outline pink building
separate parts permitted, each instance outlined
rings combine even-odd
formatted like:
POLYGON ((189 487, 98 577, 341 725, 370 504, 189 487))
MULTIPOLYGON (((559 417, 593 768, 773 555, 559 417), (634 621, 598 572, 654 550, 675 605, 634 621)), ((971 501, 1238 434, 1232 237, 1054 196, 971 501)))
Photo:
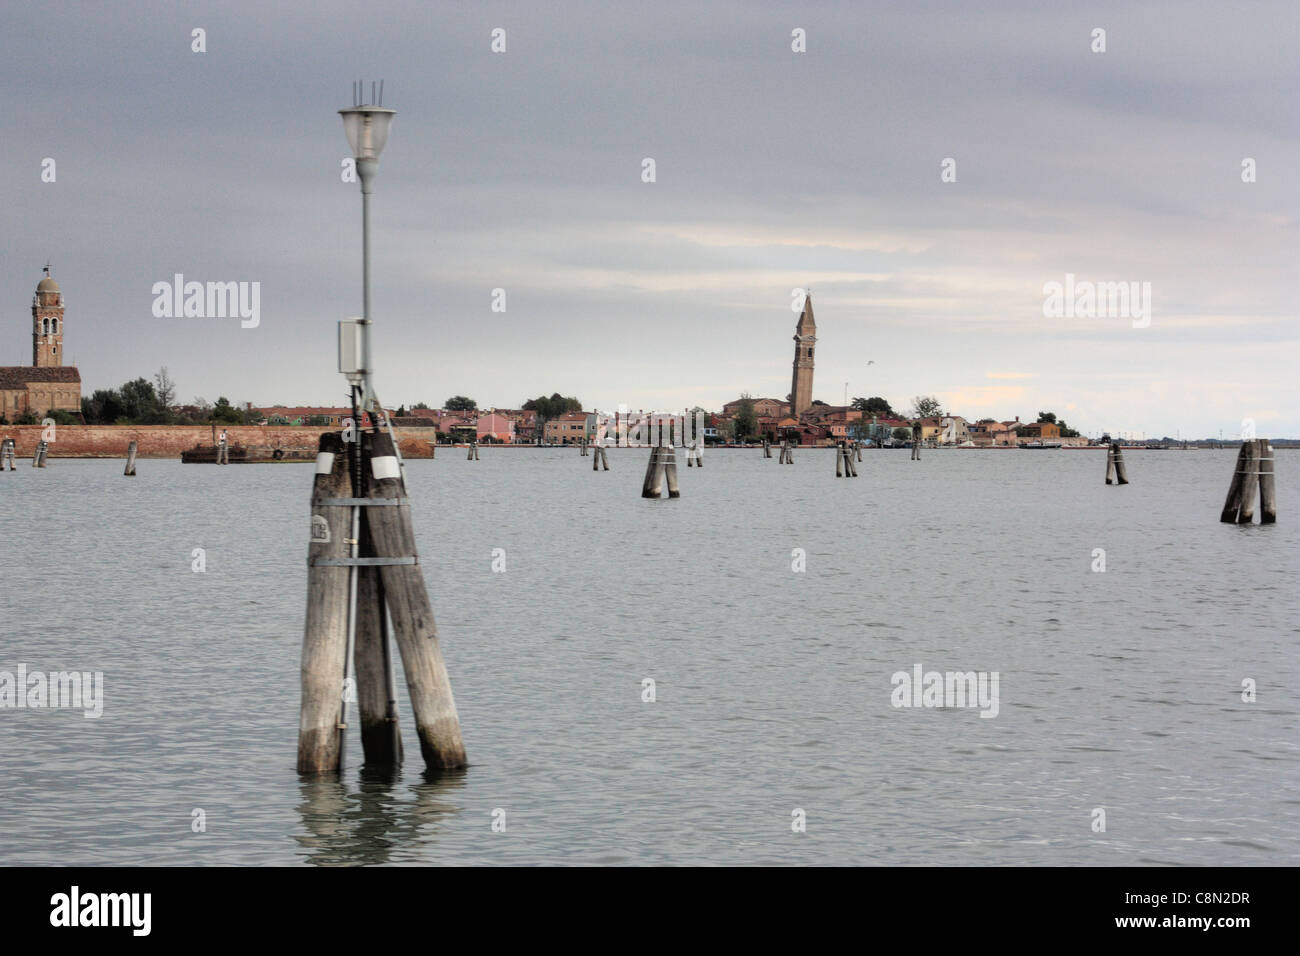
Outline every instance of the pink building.
POLYGON ((485 415, 480 414, 477 423, 477 438, 480 443, 488 441, 505 444, 513 444, 515 440, 515 422, 503 415, 493 412, 485 415))

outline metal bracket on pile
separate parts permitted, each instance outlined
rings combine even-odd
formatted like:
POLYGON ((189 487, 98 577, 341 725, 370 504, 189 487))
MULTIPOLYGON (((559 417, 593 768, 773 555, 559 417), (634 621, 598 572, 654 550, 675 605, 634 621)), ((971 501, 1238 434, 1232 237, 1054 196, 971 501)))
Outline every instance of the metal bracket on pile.
POLYGON ((402 499, 397 498, 326 498, 317 502, 317 506, 338 507, 366 507, 389 506, 400 506, 402 499))
POLYGON ((317 558, 310 561, 309 566, 314 567, 334 567, 377 566, 415 565, 419 560, 415 557, 357 557, 353 558, 317 558))

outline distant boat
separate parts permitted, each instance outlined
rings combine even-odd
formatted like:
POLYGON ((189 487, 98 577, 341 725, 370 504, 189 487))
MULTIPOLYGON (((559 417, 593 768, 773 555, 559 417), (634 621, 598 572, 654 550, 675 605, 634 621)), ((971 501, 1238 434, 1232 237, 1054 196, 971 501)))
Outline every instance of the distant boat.
POLYGON ((1051 442, 1033 441, 1017 446, 1023 449, 1045 450, 1054 449, 1059 449, 1063 446, 1061 442, 1051 442))

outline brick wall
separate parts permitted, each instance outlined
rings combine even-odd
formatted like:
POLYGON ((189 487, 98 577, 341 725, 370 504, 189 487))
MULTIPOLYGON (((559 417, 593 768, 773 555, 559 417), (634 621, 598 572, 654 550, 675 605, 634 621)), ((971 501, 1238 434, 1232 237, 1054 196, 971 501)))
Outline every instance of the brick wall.
MULTIPOLYGON (((138 455, 143 458, 179 458, 182 452, 198 444, 212 445, 211 426, 101 426, 61 425, 54 428, 54 438, 49 447, 49 457, 98 458, 124 458, 130 440, 138 443, 138 455)), ((242 426, 226 426, 229 443, 267 451, 283 449, 286 458, 315 459, 320 434, 332 430, 326 427, 242 426)), ((43 428, 39 425, 0 425, 0 437, 14 438, 18 457, 30 457, 41 438, 43 428)), ((403 432, 400 428, 397 433, 402 455, 408 458, 430 458, 430 448, 427 443, 433 436, 431 428, 403 432)))

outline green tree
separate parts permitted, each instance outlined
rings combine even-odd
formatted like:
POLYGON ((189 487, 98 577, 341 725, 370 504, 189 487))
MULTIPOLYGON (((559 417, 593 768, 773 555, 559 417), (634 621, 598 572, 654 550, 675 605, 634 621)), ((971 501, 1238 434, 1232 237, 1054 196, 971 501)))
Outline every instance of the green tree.
POLYGON ((898 427, 893 430, 892 435, 893 438, 898 441, 903 441, 910 440, 911 436, 911 432, 910 428, 898 427))
POLYGON ((244 417, 238 408, 233 407, 226 397, 220 396, 212 409, 209 420, 218 424, 242 424, 244 417))
POLYGON ((73 425, 80 424, 80 420, 75 414, 63 409, 48 409, 44 417, 51 419, 58 425, 73 425))
POLYGON ((449 411, 472 411, 477 409, 477 405, 476 401, 465 396, 455 395, 448 399, 444 404, 444 408, 449 411))
POLYGON ((165 407, 160 403, 153 384, 144 378, 138 378, 124 384, 120 390, 121 402, 124 410, 123 415, 132 424, 166 424, 169 416, 165 407))
POLYGON ((898 417, 888 401, 882 397, 875 396, 869 398, 855 397, 851 404, 854 409, 861 410, 865 416, 873 416, 887 418, 898 417))
POLYGON ((1054 413, 1045 411, 1039 411, 1038 414, 1037 423, 1046 423, 1057 424, 1057 418, 1054 413))
POLYGON ((742 393, 739 407, 734 418, 734 432, 736 441, 744 442, 757 435, 758 429, 758 423, 752 398, 748 393, 742 393))
POLYGON ((539 418, 544 421, 556 418, 563 414, 582 410, 582 402, 575 397, 565 397, 556 392, 549 397, 541 396, 527 401, 522 405, 522 409, 536 411, 539 418))
POLYGON ((937 415, 942 411, 942 404, 936 396, 917 396, 913 399, 910 417, 915 418, 925 418, 937 415))

